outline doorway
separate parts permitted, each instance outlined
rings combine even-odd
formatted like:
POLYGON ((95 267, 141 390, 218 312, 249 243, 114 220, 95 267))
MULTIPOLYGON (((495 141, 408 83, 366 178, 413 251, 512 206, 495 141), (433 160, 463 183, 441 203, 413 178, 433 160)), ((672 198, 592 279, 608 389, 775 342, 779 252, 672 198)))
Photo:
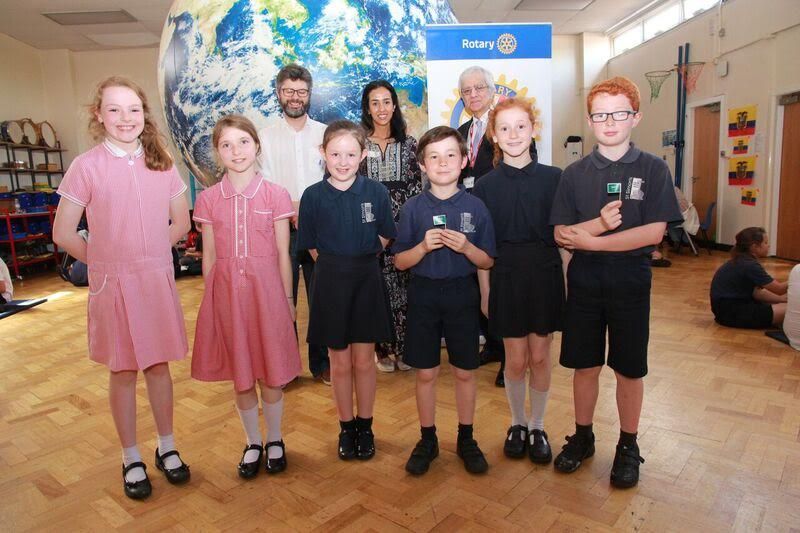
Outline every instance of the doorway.
MULTIPOLYGON (((720 103, 716 103, 695 107, 693 111, 693 124, 692 185, 692 202, 695 206, 702 223, 703 222, 710 204, 717 201, 719 166, 720 126, 720 103)), ((716 216, 712 216, 707 233, 712 242, 717 242, 716 216)), ((717 202, 717 210, 720 208, 717 202)))
POLYGON ((780 182, 778 202, 778 217, 776 237, 776 253, 778 257, 800 261, 800 225, 797 221, 797 217, 800 212, 800 99, 796 95, 790 95, 783 107, 782 143, 780 161, 780 182))

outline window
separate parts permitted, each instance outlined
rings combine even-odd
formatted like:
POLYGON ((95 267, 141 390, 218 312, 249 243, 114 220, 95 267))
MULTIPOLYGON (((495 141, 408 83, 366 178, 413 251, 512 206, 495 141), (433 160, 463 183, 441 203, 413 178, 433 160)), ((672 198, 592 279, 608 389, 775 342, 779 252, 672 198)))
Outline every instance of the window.
POLYGON ((672 28, 680 23, 681 7, 679 3, 675 3, 654 15, 644 20, 644 40, 647 40, 659 34, 672 28))
POLYGON ((718 2, 718 0, 683 0, 683 6, 684 20, 691 18, 710 8, 714 7, 718 2))
POLYGON ((613 43, 614 55, 619 54, 642 43, 643 42, 642 35, 642 29, 641 24, 637 24, 637 25, 621 33, 613 38, 613 43))

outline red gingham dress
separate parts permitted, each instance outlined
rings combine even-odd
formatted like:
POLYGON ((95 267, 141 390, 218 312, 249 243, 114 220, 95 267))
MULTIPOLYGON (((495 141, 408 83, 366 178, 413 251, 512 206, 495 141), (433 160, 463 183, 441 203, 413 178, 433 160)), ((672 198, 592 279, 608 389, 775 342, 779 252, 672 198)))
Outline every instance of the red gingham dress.
POLYGON ((227 176, 219 183, 202 192, 196 202, 193 218, 196 222, 213 227, 216 260, 205 280, 205 291, 198 315, 192 361, 192 377, 204 381, 233 381, 236 391, 249 390, 259 379, 269 386, 280 386, 294 379, 302 371, 297 340, 290 312, 291 301, 287 299, 280 274, 274 227, 274 221, 293 217, 294 211, 287 189, 263 179, 261 175, 257 175, 241 193, 236 193, 227 176))
POLYGON ((169 237, 169 202, 185 192, 186 188, 175 167, 163 172, 149 170, 146 166, 142 147, 132 156, 107 141, 76 157, 57 190, 62 197, 85 208, 90 234, 87 248, 89 281, 88 332, 90 359, 106 365, 113 371, 145 369, 155 364, 184 358, 188 349, 183 316, 176 289, 169 237))

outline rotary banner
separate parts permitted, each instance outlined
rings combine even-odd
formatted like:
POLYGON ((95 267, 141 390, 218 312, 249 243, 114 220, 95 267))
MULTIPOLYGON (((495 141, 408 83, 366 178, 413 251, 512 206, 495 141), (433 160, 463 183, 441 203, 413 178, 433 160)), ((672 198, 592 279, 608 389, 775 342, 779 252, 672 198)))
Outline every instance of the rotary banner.
POLYGON ((493 73, 495 85, 495 102, 514 96, 521 96, 532 99, 536 115, 535 136, 540 163, 552 164, 552 148, 551 89, 552 29, 550 24, 460 24, 456 25, 431 25, 427 27, 427 67, 428 117, 429 127, 447 125, 456 128, 471 118, 460 97, 458 84, 459 76, 467 67, 480 66, 493 73))

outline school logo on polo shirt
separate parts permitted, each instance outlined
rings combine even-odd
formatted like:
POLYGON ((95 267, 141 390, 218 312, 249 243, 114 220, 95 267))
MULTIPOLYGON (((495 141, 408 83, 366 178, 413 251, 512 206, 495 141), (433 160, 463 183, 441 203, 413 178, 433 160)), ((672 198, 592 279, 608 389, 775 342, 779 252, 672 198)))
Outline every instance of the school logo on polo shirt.
POLYGON ((645 182, 642 178, 634 177, 629 177, 626 190, 626 195, 627 199, 636 200, 644 200, 644 192, 642 188, 645 182))
POLYGON ((473 224, 472 219, 473 217, 471 213, 467 212, 462 212, 460 215, 460 231, 463 233, 475 233, 477 227, 473 224))
POLYGON ((376 221, 375 216, 372 211, 372 205, 369 201, 361 204, 361 213, 362 223, 368 223, 376 221))

